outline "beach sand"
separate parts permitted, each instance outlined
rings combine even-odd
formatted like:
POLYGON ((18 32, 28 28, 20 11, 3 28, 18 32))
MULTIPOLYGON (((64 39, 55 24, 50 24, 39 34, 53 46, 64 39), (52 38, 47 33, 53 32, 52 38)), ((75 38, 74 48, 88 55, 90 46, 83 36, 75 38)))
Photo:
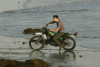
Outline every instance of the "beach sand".
POLYGON ((51 67, 60 67, 58 66, 63 67, 69 66, 74 67, 100 67, 100 50, 94 49, 89 49, 78 46, 76 46, 75 50, 71 52, 65 51, 62 49, 60 53, 58 50, 58 46, 57 48, 55 47, 49 46, 45 46, 45 48, 44 48, 40 51, 34 51, 36 52, 32 51, 32 50, 29 46, 28 41, 29 43, 29 38, 14 38, 2 36, 0 34, 0 58, 1 60, 4 59, 12 60, 23 61, 35 59, 40 59, 50 64, 48 65, 51 67))

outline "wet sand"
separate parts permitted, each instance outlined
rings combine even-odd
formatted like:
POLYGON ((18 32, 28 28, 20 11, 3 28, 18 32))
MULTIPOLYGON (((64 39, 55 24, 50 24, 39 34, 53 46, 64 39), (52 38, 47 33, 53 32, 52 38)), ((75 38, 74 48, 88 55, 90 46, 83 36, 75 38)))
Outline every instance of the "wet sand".
MULTIPOLYGON (((3 60, 1 59, 10 60, 16 60, 19 64, 19 62, 24 63, 25 63, 27 59, 28 60, 41 59, 39 60, 44 61, 50 65, 47 67, 100 67, 100 50, 94 49, 89 49, 78 46, 76 46, 75 50, 71 52, 65 51, 62 49, 60 53, 58 50, 58 47, 46 46, 40 51, 32 51, 32 50, 29 46, 28 44, 29 38, 14 38, 2 36, 0 36, 0 59, 3 60)), ((41 65, 40 67, 42 67, 41 65)))

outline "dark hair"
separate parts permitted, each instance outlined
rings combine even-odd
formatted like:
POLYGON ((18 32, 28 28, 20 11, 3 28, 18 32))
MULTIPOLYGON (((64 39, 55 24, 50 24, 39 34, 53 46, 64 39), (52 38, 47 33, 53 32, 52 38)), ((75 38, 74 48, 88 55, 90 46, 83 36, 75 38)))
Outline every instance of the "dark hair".
POLYGON ((54 15, 53 18, 58 18, 59 20, 59 16, 58 15, 54 15))

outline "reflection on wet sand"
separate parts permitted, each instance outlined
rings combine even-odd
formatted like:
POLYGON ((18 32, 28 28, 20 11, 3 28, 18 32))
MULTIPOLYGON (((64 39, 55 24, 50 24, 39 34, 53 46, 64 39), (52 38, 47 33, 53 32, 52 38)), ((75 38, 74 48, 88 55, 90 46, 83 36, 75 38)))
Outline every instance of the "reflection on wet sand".
POLYGON ((33 51, 30 53, 30 57, 34 59, 40 59, 45 61, 49 63, 50 65, 50 67, 63 67, 67 66, 70 67, 74 67, 75 63, 76 56, 74 52, 68 52, 66 51, 62 52, 56 51, 52 51, 51 53, 44 51, 33 51))

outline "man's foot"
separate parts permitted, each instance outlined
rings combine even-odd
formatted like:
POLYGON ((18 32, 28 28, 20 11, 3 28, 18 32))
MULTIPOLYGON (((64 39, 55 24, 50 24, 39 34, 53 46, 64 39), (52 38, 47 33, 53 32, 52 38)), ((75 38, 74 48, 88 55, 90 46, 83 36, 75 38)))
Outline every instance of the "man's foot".
POLYGON ((59 45, 59 49, 60 51, 62 47, 63 49, 63 45, 61 45, 60 47, 59 45))
POLYGON ((59 47, 59 50, 61 50, 61 47, 59 47))

